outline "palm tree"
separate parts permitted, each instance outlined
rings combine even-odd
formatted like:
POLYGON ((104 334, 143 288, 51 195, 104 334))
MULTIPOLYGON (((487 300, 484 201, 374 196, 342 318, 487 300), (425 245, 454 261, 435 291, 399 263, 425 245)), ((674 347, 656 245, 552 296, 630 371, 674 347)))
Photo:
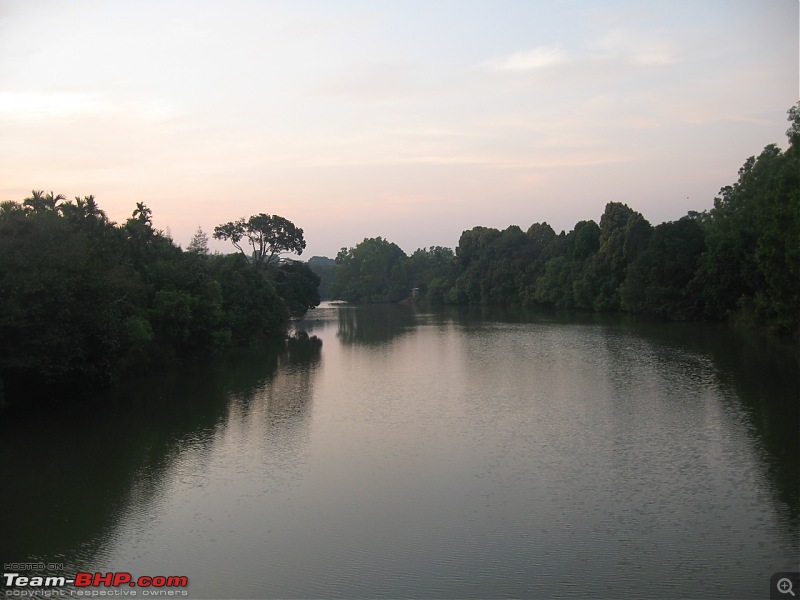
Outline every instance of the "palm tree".
POLYGON ((63 216, 79 222, 105 222, 107 219, 106 214, 100 209, 95 200, 93 194, 82 198, 76 196, 74 201, 67 201, 59 205, 58 209, 63 216))
POLYGON ((133 218, 137 219, 142 223, 148 226, 152 226, 152 221, 151 216, 153 211, 147 207, 143 202, 136 202, 136 208, 132 214, 133 218))
POLYGON ((89 195, 84 197, 85 207, 85 213, 86 217, 100 220, 105 221, 107 218, 106 213, 102 210, 99 207, 95 200, 93 195, 89 195))
POLYGON ((15 214, 24 214, 23 206, 18 203, 14 201, 4 201, 0 203, 0 219, 4 218, 8 218, 15 214))
POLYGON ((62 194, 55 195, 52 191, 46 194, 41 190, 32 190, 32 197, 26 198, 23 202, 23 204, 29 212, 35 212, 54 211, 58 203, 66 198, 62 194))

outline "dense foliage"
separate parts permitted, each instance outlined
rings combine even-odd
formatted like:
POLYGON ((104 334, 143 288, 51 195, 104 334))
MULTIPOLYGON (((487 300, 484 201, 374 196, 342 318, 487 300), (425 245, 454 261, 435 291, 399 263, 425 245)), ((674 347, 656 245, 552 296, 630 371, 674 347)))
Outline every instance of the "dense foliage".
POLYGON ((336 264, 335 260, 327 257, 317 256, 313 256, 308 260, 307 264, 310 269, 314 273, 320 278, 320 282, 318 288, 319 295, 322 300, 326 300, 330 298, 330 288, 335 278, 336 268, 336 264))
POLYGON ((428 250, 420 249, 409 257, 395 244, 379 237, 365 240, 352 249, 342 248, 336 258, 336 276, 330 290, 331 296, 353 302, 396 302, 404 299, 412 293, 412 288, 428 287, 441 285, 441 277, 449 275, 452 271, 453 253, 449 248, 433 247, 428 250))
POLYGON ((785 151, 774 145, 767 146, 758 157, 750 157, 740 169, 738 181, 721 189, 712 209, 653 227, 642 215, 622 203, 609 202, 599 222, 582 220, 568 233, 557 234, 547 223, 534 223, 526 232, 514 225, 502 231, 479 226, 462 233, 455 254, 444 248, 420 249, 408 257, 399 247, 381 238, 369 239, 337 255, 337 277, 331 288, 332 295, 354 302, 399 301, 415 294, 431 303, 504 305, 525 307, 544 306, 602 311, 624 311, 681 320, 701 319, 736 320, 762 325, 783 333, 798 334, 800 322, 800 104, 790 109, 789 148, 785 151))
POLYGON ((266 265, 270 266, 279 262, 281 252, 292 252, 300 256, 306 245, 303 235, 303 230, 296 227, 291 221, 279 216, 262 213, 251 216, 247 221, 244 218, 215 227, 214 236, 217 239, 229 240, 241 253, 244 257, 249 258, 241 244, 245 238, 251 250, 249 257, 258 266, 266 265))
POLYGON ((189 356, 212 353, 233 344, 244 344, 283 334, 290 317, 300 315, 319 302, 316 286, 320 280, 302 262, 272 261, 268 269, 242 254, 209 255, 206 236, 200 229, 185 253, 166 235, 153 227, 151 211, 141 202, 123 225, 110 222, 91 196, 68 201, 59 195, 36 192, 21 203, 8 201, 0 204, 0 381, 11 387, 36 383, 94 382, 111 380, 124 373, 189 356))

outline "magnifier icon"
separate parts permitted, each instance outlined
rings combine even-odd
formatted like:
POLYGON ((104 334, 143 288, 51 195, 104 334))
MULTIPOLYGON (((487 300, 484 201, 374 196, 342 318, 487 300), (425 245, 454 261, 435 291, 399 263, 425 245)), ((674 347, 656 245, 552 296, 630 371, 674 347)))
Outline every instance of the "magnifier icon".
POLYGON ((778 591, 782 594, 791 594, 791 596, 795 597, 795 594, 792 589, 793 585, 791 580, 787 578, 781 578, 777 583, 777 587, 778 591))

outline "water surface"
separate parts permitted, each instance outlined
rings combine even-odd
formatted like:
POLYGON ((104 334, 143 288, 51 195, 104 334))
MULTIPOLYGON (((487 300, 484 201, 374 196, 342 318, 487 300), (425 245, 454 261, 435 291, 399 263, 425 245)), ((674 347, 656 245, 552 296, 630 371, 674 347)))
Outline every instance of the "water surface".
POLYGON ((63 562, 68 570, 128 571, 136 575, 187 575, 193 598, 437 597, 616 598, 767 598, 770 574, 798 568, 800 508, 798 470, 798 367, 796 350, 770 339, 720 326, 668 324, 591 316, 482 314, 471 311, 421 311, 402 306, 362 307, 323 305, 296 326, 323 340, 322 350, 302 347, 232 355, 224 360, 123 387, 85 409, 9 415, 3 421, 3 510, 10 533, 0 541, 3 560, 63 562))

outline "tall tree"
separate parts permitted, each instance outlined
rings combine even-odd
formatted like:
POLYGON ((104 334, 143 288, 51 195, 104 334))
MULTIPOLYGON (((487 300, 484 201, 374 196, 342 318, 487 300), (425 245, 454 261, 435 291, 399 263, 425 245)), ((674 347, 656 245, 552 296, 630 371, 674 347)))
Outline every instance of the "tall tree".
POLYGON ((800 103, 788 111, 791 126, 787 132, 791 146, 784 152, 774 144, 766 146, 759 156, 748 158, 739 171, 738 181, 721 189, 708 216, 707 251, 704 256, 700 275, 708 314, 716 318, 737 317, 767 325, 782 331, 797 331, 800 326, 800 146, 800 103))
POLYGON ((200 225, 198 228, 188 246, 187 251, 198 254, 205 255, 209 254, 208 241, 208 236, 200 225))
POLYGON ((250 217, 246 222, 244 218, 217 226, 212 236, 216 239, 228 240, 247 258, 251 258, 256 266, 271 266, 279 261, 281 254, 287 252, 301 255, 306 246, 302 229, 295 226, 291 221, 279 216, 262 213, 250 217), (242 244, 243 240, 251 247, 251 255, 247 257, 242 244))
POLYGON ((55 195, 52 191, 46 194, 41 190, 33 190, 32 195, 23 201, 23 206, 30 212, 38 212, 55 211, 58 204, 66 198, 62 194, 55 195))
POLYGON ((403 278, 400 268, 407 256, 397 245, 382 238, 378 237, 364 240, 353 248, 342 248, 336 258, 337 268, 335 281, 331 288, 331 295, 352 302, 395 302, 407 297, 410 292, 410 283, 403 278))

